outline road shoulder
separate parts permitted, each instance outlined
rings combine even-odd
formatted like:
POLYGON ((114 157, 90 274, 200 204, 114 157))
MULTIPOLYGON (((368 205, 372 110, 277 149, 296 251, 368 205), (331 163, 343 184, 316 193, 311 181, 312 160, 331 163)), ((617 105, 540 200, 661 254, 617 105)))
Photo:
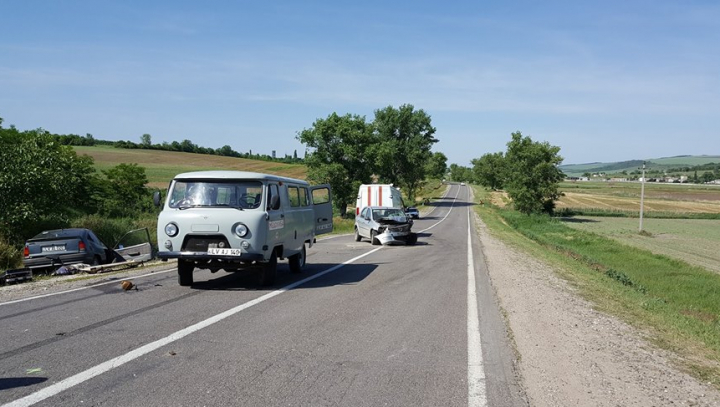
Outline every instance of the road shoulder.
POLYGON ((571 406, 581 405, 604 406, 656 406, 665 405, 720 406, 720 392, 680 371, 671 364, 672 354, 655 347, 643 339, 641 332, 617 319, 594 310, 591 304, 579 297, 565 281, 557 277, 552 268, 505 244, 492 236, 482 221, 476 215, 476 226, 492 283, 504 314, 518 354, 518 369, 531 406, 571 406))

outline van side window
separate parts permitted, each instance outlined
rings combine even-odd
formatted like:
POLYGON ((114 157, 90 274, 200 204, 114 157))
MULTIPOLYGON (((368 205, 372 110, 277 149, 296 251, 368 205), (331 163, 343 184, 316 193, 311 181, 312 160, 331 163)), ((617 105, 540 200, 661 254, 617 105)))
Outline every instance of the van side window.
POLYGON ((326 203, 330 201, 330 193, 328 188, 320 188, 316 189, 312 189, 312 200, 313 204, 322 204, 326 203))
POLYGON ((299 190, 301 189, 296 186, 288 186, 287 190, 290 204, 291 207, 299 207, 300 205, 300 199, 299 190))
POLYGON ((270 184, 268 190, 268 200, 267 209, 270 210, 278 210, 280 207, 280 196, 278 186, 275 184, 270 184), (272 199, 273 196, 278 196, 277 200, 276 205, 271 207, 272 199))
POLYGON ((309 205, 309 200, 307 188, 301 188, 299 189, 300 197, 300 205, 304 207, 309 205))

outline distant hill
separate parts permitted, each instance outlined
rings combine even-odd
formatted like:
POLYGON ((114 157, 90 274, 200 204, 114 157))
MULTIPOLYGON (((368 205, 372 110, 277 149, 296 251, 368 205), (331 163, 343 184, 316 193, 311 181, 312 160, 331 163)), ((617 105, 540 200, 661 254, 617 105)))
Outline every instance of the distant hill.
POLYGON ((168 186, 170 180, 178 173, 203 170, 234 170, 258 172, 273 174, 300 179, 305 179, 307 174, 307 167, 302 164, 289 164, 267 161, 213 155, 179 152, 156 150, 115 148, 110 146, 74 146, 75 151, 80 155, 88 155, 94 159, 95 167, 98 171, 106 170, 122 163, 134 163, 145 168, 150 187, 164 188, 168 186))
POLYGON ((691 167, 711 163, 720 163, 720 155, 711 156, 709 155, 696 156, 684 155, 682 156, 667 157, 641 160, 636 160, 608 163, 602 163, 598 162, 594 163, 561 165, 559 168, 567 175, 572 176, 579 176, 586 172, 593 173, 617 173, 623 171, 632 172, 642 167, 644 161, 647 168, 658 169, 668 169, 682 167, 691 167))

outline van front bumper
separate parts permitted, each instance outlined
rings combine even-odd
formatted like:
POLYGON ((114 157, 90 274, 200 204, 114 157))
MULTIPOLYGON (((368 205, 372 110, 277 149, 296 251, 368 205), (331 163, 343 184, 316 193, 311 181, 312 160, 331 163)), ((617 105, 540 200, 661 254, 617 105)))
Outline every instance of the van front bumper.
POLYGON ((205 261, 220 260, 230 262, 236 262, 240 261, 243 262, 256 261, 260 262, 265 260, 263 255, 259 253, 247 253, 243 252, 240 256, 212 255, 206 252, 192 252, 170 251, 166 251, 164 252, 158 252, 157 257, 163 260, 172 259, 179 259, 202 262, 205 261))

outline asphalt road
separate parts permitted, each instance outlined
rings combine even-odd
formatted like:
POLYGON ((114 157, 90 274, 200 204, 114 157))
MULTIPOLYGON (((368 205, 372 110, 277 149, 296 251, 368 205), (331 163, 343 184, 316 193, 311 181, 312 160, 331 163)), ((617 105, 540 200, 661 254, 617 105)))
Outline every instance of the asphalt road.
POLYGON ((119 284, 106 284, 50 296, 0 303, 0 404, 4 406, 27 405, 54 406, 503 406, 527 405, 512 368, 514 356, 489 282, 481 249, 473 228, 468 187, 453 185, 434 210, 415 222, 414 230, 421 232, 417 246, 374 247, 366 240, 356 243, 350 235, 323 239, 309 249, 306 269, 299 275, 290 273, 286 262, 280 262, 276 286, 259 288, 255 274, 196 271, 193 288, 178 286, 175 270, 133 279, 139 290, 123 291, 119 284))

